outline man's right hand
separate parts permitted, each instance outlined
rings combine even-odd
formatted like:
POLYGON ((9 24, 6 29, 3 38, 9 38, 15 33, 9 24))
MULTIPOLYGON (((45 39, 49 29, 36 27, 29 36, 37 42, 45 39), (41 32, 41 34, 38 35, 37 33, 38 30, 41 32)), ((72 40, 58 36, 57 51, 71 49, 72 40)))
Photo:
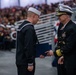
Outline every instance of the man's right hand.
POLYGON ((27 70, 28 68, 28 71, 33 71, 33 67, 34 69, 33 65, 29 66, 28 66, 27 70))
POLYGON ((46 56, 53 56, 54 54, 52 50, 44 52, 48 55, 46 56))
POLYGON ((40 58, 45 58, 45 56, 44 55, 40 55, 40 58))

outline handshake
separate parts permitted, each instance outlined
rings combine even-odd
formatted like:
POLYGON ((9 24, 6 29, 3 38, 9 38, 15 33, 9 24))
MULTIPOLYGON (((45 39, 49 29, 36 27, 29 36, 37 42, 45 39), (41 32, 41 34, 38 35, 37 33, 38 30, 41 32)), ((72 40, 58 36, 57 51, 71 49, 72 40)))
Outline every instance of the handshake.
MULTIPOLYGON (((54 54, 52 50, 49 50, 45 52, 46 56, 53 56, 54 54)), ((40 58, 44 58, 45 56, 44 55, 40 55, 40 58)))
MULTIPOLYGON (((63 64, 64 58, 61 53, 59 48, 57 51, 56 49, 56 52, 57 56, 61 56, 60 57, 58 60, 58 64, 63 64)), ((46 54, 46 56, 53 56, 54 54, 55 53, 51 50, 45 52, 46 54)), ((44 55, 40 55, 40 58, 44 58, 45 56, 44 55)))
MULTIPOLYGON (((46 56, 53 56, 55 52, 56 56, 60 56, 58 57, 62 56, 62 53, 60 49, 58 49, 54 52, 51 50, 49 50, 45 52, 46 56)), ((40 57, 44 57, 44 55, 40 55, 40 57)))

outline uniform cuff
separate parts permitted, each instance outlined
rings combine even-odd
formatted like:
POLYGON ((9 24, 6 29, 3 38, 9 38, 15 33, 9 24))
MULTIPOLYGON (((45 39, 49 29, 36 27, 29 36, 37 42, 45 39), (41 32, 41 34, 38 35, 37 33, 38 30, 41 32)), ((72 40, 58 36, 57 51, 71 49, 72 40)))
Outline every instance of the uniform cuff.
POLYGON ((28 63, 28 66, 33 66, 33 63, 28 63))

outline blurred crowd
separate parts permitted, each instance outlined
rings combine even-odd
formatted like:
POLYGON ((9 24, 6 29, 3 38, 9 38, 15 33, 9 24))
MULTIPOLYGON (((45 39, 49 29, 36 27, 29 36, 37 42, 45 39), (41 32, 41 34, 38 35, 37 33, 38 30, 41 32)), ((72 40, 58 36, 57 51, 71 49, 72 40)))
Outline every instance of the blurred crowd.
MULTIPOLYGON (((12 50, 10 49, 15 48, 15 41, 13 38, 12 40, 11 33, 15 31, 16 31, 15 24, 16 21, 18 21, 26 19, 27 15, 27 11, 30 6, 34 7, 38 9, 42 12, 42 15, 51 13, 55 12, 56 9, 59 3, 60 2, 57 3, 52 4, 54 3, 49 4, 51 5, 46 4, 42 4, 34 5, 34 4, 26 6, 27 7, 21 7, 17 6, 8 8, 0 9, 0 50, 12 50)), ((76 7, 76 0, 71 0, 69 1, 64 1, 60 3, 62 3, 66 5, 68 5, 72 7, 76 7)), ((17 35, 13 34, 14 37, 17 37, 15 36, 17 35)))

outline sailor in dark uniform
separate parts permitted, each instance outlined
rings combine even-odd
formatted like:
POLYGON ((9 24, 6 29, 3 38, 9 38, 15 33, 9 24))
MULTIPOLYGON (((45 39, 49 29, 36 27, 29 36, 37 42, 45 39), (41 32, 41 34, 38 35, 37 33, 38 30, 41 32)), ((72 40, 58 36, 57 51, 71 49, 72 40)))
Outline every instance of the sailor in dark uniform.
POLYGON ((32 7, 31 6, 28 10, 27 20, 26 20, 21 24, 17 30, 17 35, 16 50, 16 62, 18 73, 18 75, 34 75, 35 69, 35 59, 36 51, 35 46, 37 41, 37 37, 35 32, 34 27, 33 25, 36 24, 39 19, 39 17, 41 13, 40 11, 32 7))
POLYGON ((76 45, 76 24, 71 20, 71 16, 73 12, 72 11, 71 7, 70 7, 66 5, 59 5, 59 10, 57 11, 57 15, 60 21, 63 25, 60 29, 60 33, 59 31, 60 35, 58 38, 58 43, 57 48, 54 53, 52 50, 47 52, 47 54, 51 55, 55 55, 56 57, 60 57, 58 60, 58 64, 61 64, 59 65, 64 64, 64 68, 66 73, 66 75, 76 75, 76 47, 75 49, 76 45))

